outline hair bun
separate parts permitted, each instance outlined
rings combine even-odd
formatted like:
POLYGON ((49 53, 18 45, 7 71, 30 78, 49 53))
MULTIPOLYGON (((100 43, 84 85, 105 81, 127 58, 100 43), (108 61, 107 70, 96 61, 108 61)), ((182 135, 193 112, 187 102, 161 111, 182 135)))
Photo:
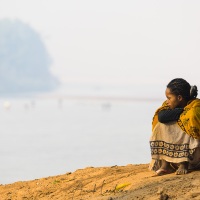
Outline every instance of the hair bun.
POLYGON ((196 98, 198 94, 198 90, 196 85, 192 86, 191 85, 190 94, 191 99, 192 98, 196 98))

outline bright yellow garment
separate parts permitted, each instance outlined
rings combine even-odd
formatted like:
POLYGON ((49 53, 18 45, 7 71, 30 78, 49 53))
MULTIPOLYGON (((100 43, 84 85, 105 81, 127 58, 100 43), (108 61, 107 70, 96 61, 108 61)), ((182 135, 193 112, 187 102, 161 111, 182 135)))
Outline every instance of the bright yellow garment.
MULTIPOLYGON (((193 137, 193 138, 200 139, 200 99, 194 99, 196 100, 189 101, 187 105, 187 106, 184 107, 184 110, 180 116, 179 121, 178 119, 177 123, 183 131, 184 131, 189 135, 193 137)), ((170 109, 167 105, 166 100, 159 109, 157 109, 153 118, 152 127, 153 130, 155 126, 158 122, 158 115, 159 111, 166 109, 170 109)))

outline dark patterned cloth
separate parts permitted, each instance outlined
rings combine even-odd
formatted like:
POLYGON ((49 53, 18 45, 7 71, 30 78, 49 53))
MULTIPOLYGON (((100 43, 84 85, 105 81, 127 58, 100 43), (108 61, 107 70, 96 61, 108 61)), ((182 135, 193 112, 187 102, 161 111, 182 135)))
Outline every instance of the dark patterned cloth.
POLYGON ((162 123, 167 123, 173 121, 177 121, 179 119, 180 115, 183 111, 185 109, 181 108, 174 108, 176 109, 162 110, 158 113, 158 121, 162 123))

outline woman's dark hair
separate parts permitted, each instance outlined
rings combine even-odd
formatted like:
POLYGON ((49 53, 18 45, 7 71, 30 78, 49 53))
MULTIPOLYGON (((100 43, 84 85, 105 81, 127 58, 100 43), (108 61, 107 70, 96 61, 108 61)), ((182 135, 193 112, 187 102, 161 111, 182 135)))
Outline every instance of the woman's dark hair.
POLYGON ((185 80, 181 78, 178 78, 174 79, 168 83, 167 88, 169 88, 170 89, 172 94, 177 95, 181 95, 185 100, 189 100, 197 97, 198 93, 197 86, 193 85, 195 86, 190 86, 190 84, 185 80))

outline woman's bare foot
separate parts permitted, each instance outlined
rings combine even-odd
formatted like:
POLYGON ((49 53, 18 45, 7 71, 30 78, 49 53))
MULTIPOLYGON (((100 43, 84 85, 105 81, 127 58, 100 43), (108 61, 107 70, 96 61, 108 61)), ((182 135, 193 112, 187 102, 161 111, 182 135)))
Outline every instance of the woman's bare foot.
POLYGON ((162 164, 160 168, 160 169, 157 170, 156 173, 157 176, 161 176, 167 174, 169 174, 174 172, 174 170, 171 166, 170 163, 164 160, 162 160, 162 164))
POLYGON ((183 162, 181 163, 180 164, 180 165, 176 172, 176 175, 181 175, 189 173, 188 172, 188 162, 183 162))

